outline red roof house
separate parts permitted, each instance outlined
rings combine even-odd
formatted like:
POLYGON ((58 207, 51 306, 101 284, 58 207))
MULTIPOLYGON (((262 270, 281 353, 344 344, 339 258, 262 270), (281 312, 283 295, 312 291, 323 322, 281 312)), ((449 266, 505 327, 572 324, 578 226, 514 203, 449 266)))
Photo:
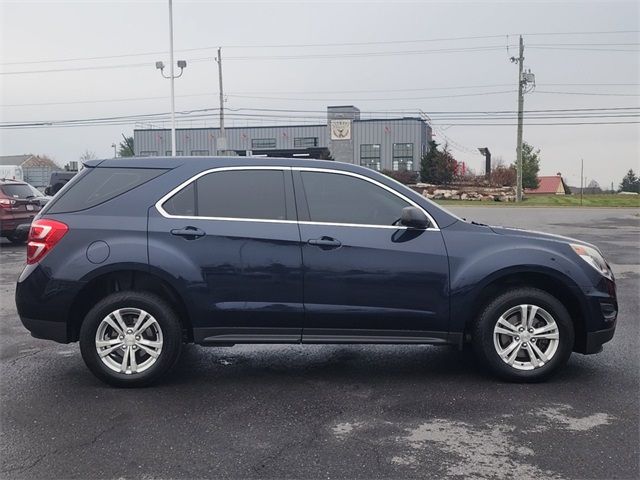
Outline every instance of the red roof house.
POLYGON ((570 190, 562 178, 561 174, 559 172, 554 176, 539 176, 539 185, 537 189, 525 189, 525 193, 533 195, 539 194, 554 195, 561 195, 570 194, 570 190))

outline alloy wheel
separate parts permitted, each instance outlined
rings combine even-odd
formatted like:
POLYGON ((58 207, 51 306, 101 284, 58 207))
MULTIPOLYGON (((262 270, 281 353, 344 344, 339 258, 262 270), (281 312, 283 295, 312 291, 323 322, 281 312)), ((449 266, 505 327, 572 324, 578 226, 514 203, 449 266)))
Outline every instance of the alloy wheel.
POLYGON ((96 332, 95 341, 96 350, 102 363, 112 371, 128 375, 141 373, 148 369, 155 364, 162 351, 163 341, 162 329, 156 319, 150 313, 138 308, 121 308, 110 313, 101 321, 96 332))
POLYGON ((512 307, 500 316, 494 328, 493 333, 494 346, 501 359, 510 366, 519 370, 531 370, 542 367, 554 357, 559 345, 559 328, 552 315, 542 307, 528 304, 523 304, 512 307))

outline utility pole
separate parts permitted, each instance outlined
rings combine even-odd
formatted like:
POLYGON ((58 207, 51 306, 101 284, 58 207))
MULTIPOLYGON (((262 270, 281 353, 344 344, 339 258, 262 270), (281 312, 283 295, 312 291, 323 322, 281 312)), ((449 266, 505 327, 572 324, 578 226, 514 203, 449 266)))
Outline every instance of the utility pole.
POLYGON ((524 46, 522 36, 520 36, 519 41, 518 74, 518 113, 517 136, 517 162, 516 160, 517 174, 516 201, 521 203, 522 199, 522 148, 523 126, 523 115, 524 93, 523 68, 524 54, 524 46))
POLYGON ((227 147, 226 138, 225 128, 224 123, 224 96, 223 89, 222 66, 221 48, 219 46, 218 51, 218 55, 216 59, 215 59, 218 64, 219 84, 219 100, 220 130, 220 135, 217 142, 217 153, 222 155, 226 154, 227 147))

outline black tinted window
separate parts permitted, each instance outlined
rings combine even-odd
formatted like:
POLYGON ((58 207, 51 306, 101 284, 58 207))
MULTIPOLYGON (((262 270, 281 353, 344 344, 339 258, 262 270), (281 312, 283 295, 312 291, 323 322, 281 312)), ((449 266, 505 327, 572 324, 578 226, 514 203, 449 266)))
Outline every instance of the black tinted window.
POLYGON ((317 222, 361 224, 374 225, 391 225, 400 218, 403 208, 411 205, 394 194, 372 183, 355 177, 339 174, 303 171, 301 173, 309 209, 310 220, 317 222))
POLYGON ((31 197, 35 195, 28 184, 7 184, 0 187, 3 193, 8 196, 14 198, 23 199, 31 197))
POLYGON ((105 168, 93 168, 87 173, 80 176, 61 192, 61 196, 54 201, 48 212, 53 213, 72 212, 92 207, 109 200, 138 186, 159 175, 165 171, 160 169, 105 168))
POLYGON ((236 171, 225 171, 210 173, 197 180, 197 212, 198 216, 285 220, 287 217, 284 181, 284 172, 279 170, 240 170, 236 171))
POLYGON ((195 183, 191 183, 186 187, 181 190, 164 203, 163 207, 166 212, 172 215, 187 216, 192 216, 196 215, 195 203, 195 183))

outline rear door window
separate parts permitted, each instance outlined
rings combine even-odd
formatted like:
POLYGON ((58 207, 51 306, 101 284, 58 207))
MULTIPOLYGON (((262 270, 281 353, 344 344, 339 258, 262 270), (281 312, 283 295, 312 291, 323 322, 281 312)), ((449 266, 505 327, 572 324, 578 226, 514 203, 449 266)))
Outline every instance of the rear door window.
POLYGON ((287 204, 285 185, 285 174, 284 170, 266 169, 264 170, 233 170, 208 173, 181 190, 164 203, 162 207, 169 215, 182 216, 194 216, 220 218, 268 220, 285 220, 290 217, 295 218, 295 214, 287 204))
POLYGON ((181 190, 164 203, 163 206, 164 210, 171 215, 182 216, 196 216, 195 182, 193 182, 181 190))
POLYGON ((161 169, 115 168, 97 168, 92 169, 84 175, 75 179, 69 185, 54 202, 46 213, 61 213, 78 211, 98 205, 114 198, 158 176, 167 170, 161 169))

